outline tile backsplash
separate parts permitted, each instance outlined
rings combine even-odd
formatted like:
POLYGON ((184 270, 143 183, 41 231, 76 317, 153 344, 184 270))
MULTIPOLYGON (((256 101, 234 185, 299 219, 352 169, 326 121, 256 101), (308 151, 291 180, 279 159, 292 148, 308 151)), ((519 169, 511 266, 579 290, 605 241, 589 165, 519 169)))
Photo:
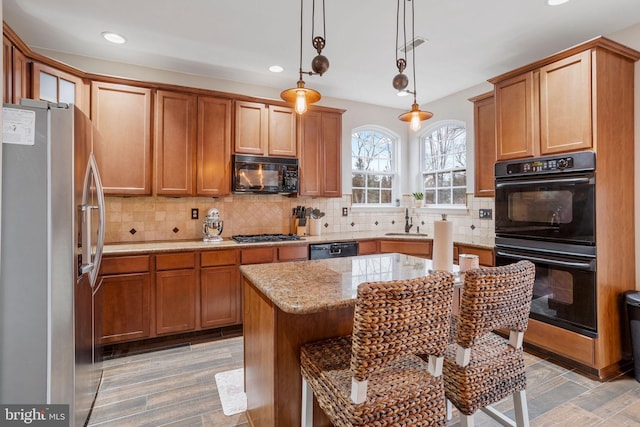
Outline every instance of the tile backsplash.
MULTIPOLYGON (((106 234, 105 239, 107 243, 202 239, 202 220, 210 208, 217 208, 224 223, 223 238, 238 234, 290 233, 292 210, 298 205, 317 208, 326 214, 321 220, 322 233, 344 233, 356 231, 404 232, 405 208, 409 207, 413 225, 411 233, 419 232, 433 235, 433 222, 442 216, 426 209, 413 209, 411 195, 403 195, 400 207, 388 208, 367 208, 351 207, 351 195, 345 195, 341 198, 294 198, 278 195, 235 195, 219 198, 117 197, 106 197, 106 234), (199 219, 191 219, 191 211, 194 207, 199 210, 199 219), (347 208, 347 216, 343 216, 343 208, 347 208)), ((448 220, 454 221, 454 235, 460 240, 470 243, 493 245, 495 232, 493 219, 479 219, 479 209, 494 209, 494 198, 476 198, 469 194, 467 202, 468 210, 466 214, 449 215, 448 220)))

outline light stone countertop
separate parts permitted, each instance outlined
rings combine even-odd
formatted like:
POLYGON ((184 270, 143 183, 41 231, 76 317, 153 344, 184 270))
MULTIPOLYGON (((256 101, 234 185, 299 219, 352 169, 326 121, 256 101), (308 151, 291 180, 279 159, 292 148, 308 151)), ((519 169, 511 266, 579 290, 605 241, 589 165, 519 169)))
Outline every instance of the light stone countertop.
MULTIPOLYGON (((241 273, 262 293, 280 309, 285 312, 295 314, 306 314, 355 305, 356 295, 358 285, 365 282, 400 280, 422 277, 431 273, 432 260, 396 253, 387 253, 350 257, 319 260, 247 265, 240 266, 241 273)), ((459 267, 454 264, 453 271, 456 276, 456 281, 460 283, 459 267)))
MULTIPOLYGON (((188 251, 226 249, 280 245, 290 245, 316 243, 338 242, 354 240, 379 239, 416 241, 425 241, 432 240, 433 236, 399 233, 387 233, 374 231, 366 232, 334 233, 328 233, 317 236, 301 236, 301 240, 293 241, 254 243, 238 243, 226 236, 223 241, 214 243, 206 243, 201 240, 187 240, 117 243, 105 245, 103 255, 123 255, 188 251)), ((465 236, 454 236, 454 242, 484 249, 493 249, 493 244, 489 244, 469 242, 465 236)))

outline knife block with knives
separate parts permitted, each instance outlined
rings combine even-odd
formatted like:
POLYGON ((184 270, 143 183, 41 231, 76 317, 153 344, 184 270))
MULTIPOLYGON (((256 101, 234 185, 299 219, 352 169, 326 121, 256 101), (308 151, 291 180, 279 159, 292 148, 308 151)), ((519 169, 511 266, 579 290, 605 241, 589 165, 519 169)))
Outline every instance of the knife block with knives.
POLYGON ((302 206, 298 206, 293 209, 291 233, 303 236, 307 235, 307 209, 302 206))

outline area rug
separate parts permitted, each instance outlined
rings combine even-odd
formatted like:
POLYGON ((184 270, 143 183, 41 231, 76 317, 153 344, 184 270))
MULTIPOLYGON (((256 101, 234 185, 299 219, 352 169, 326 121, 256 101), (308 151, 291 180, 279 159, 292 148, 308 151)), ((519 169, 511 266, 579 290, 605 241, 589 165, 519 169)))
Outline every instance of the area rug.
POLYGON ((244 392, 244 368, 240 368, 234 370, 222 372, 215 375, 216 384, 221 402, 224 414, 228 416, 237 414, 246 411, 247 402, 246 401, 246 395, 244 392))

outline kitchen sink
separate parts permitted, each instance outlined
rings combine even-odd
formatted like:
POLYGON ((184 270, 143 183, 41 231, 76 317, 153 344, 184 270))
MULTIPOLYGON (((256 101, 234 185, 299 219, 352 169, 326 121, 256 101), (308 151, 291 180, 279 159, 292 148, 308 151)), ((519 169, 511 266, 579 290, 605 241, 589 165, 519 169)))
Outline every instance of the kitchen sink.
POLYGON ((389 232, 384 234, 387 236, 417 236, 426 237, 429 235, 425 233, 407 233, 393 232, 389 232))

